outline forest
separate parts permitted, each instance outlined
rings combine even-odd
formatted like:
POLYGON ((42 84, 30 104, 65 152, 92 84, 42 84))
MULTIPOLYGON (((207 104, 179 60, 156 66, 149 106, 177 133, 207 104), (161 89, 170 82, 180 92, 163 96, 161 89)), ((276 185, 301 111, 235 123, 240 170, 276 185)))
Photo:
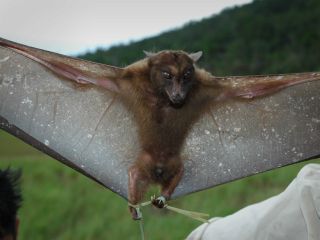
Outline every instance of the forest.
POLYGON ((150 38, 124 45, 114 46, 108 49, 98 49, 94 52, 79 56, 83 59, 120 66, 124 66, 144 57, 142 50, 155 51, 167 49, 178 49, 190 52, 202 50, 204 54, 203 60, 198 64, 217 75, 239 75, 273 73, 284 73, 320 70, 320 1, 314 0, 255 0, 253 3, 225 10, 221 13, 205 19, 199 22, 191 22, 180 28, 175 29, 150 38))

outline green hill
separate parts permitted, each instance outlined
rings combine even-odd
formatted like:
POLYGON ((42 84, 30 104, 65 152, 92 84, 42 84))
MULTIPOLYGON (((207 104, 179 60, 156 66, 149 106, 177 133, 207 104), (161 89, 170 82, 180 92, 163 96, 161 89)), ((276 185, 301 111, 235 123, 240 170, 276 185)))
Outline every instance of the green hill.
POLYGON ((160 35, 126 45, 114 46, 107 50, 99 49, 95 52, 86 54, 80 57, 90 60, 119 66, 123 66, 143 57, 142 50, 149 50, 154 51, 166 49, 181 49, 189 52, 203 50, 204 58, 200 64, 217 75, 228 74, 251 74, 310 71, 320 70, 320 0, 257 0, 250 4, 226 10, 219 14, 198 22, 192 22, 181 28, 166 32, 160 35))

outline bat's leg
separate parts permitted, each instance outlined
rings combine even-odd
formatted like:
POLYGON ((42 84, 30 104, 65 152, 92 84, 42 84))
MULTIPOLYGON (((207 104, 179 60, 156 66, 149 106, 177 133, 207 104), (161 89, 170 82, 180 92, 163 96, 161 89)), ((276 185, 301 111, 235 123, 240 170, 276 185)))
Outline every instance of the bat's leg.
POLYGON ((159 208, 163 208, 165 204, 165 201, 170 199, 173 192, 179 183, 183 175, 184 170, 183 165, 182 163, 178 165, 176 173, 174 174, 172 178, 169 179, 163 183, 162 184, 161 192, 161 196, 156 199, 152 202, 154 206, 158 207, 159 208))
POLYGON ((161 195, 167 199, 167 200, 170 199, 171 195, 179 183, 183 175, 184 169, 182 163, 178 168, 176 174, 167 182, 165 182, 162 186, 161 195))
MULTIPOLYGON (((148 187, 150 182, 150 178, 147 174, 147 171, 143 168, 142 168, 145 158, 142 154, 138 159, 135 164, 131 166, 128 172, 129 173, 128 186, 128 198, 130 204, 135 205, 139 203, 142 200, 145 193, 148 187)), ((129 210, 134 220, 138 220, 140 217, 137 212, 135 208, 131 206, 129 206, 129 210)))

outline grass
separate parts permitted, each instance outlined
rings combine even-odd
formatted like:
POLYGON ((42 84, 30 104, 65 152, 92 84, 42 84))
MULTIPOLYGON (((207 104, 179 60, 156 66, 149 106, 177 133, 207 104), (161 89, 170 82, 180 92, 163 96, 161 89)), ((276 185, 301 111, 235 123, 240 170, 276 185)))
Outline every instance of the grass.
MULTIPOLYGON (((93 239, 97 240, 108 239, 140 239, 138 223, 131 221, 127 209, 127 204, 123 199, 91 180, 51 158, 44 155, 5 133, 0 131, 0 169, 9 166, 23 169, 22 186, 24 200, 23 205, 19 213, 20 223, 19 236, 21 240, 31 239, 36 240, 51 239, 68 240, 73 239, 82 240, 93 239)), ((171 205, 186 209, 209 213, 212 217, 217 216, 224 216, 232 213, 245 206, 262 200, 280 192, 288 185, 304 165, 311 162, 320 163, 320 159, 297 164, 240 180, 208 190, 186 196, 174 201, 171 205)), ((148 239, 183 239, 196 227, 201 223, 173 213, 165 212, 147 207, 143 210, 145 221, 145 231, 148 239)))

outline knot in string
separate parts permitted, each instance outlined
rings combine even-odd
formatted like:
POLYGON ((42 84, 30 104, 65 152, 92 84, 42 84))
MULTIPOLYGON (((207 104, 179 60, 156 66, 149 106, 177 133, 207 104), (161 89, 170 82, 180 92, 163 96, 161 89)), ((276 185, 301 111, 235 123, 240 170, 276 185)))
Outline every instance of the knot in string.
POLYGON ((151 195, 151 200, 149 201, 138 204, 134 204, 128 203, 128 205, 134 208, 137 212, 139 218, 142 218, 142 213, 140 209, 151 204, 159 208, 165 208, 169 210, 183 215, 193 219, 196 220, 200 221, 204 223, 208 223, 209 214, 198 212, 186 210, 170 206, 166 201, 165 197, 161 196, 157 198, 153 195, 152 197, 151 195))
POLYGON ((209 223, 208 218, 209 218, 209 214, 198 212, 186 210, 170 206, 169 205, 166 201, 165 197, 161 196, 157 198, 156 198, 155 195, 151 196, 151 200, 138 204, 132 204, 128 202, 128 206, 135 208, 136 212, 137 212, 137 216, 140 221, 139 221, 141 236, 142 240, 146 239, 145 238, 143 227, 143 223, 142 221, 143 217, 142 215, 141 208, 152 204, 158 208, 163 209, 161 208, 165 208, 169 210, 183 215, 193 219, 196 220, 200 221, 204 223, 209 223))

